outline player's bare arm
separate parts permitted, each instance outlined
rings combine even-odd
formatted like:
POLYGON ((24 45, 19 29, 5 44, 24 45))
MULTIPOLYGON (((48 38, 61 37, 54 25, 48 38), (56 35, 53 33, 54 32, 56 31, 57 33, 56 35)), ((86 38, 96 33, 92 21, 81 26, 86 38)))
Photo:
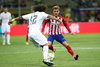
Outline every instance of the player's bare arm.
POLYGON ((8 24, 10 25, 13 21, 23 19, 21 15, 20 17, 16 17, 16 18, 9 21, 8 24))
POLYGON ((1 19, 0 21, 0 26, 1 24, 1 19))
POLYGON ((60 24, 64 23, 59 19, 55 18, 54 16, 48 15, 48 18, 55 20, 59 22, 60 22, 60 24))

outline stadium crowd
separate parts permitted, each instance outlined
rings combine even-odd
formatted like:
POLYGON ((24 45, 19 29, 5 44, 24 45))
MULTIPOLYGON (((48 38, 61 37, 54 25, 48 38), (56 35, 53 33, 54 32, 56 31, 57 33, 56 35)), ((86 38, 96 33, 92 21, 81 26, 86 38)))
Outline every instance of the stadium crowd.
MULTIPOLYGON (((58 0, 60 1, 56 0, 51 0, 53 1, 50 0, 46 1, 48 0, 4 0, 0 0, 0 6, 1 10, 0 8, 0 14, 2 12, 2 8, 5 7, 7 7, 11 9, 11 10, 15 10, 12 8, 18 8, 19 6, 20 5, 21 9, 22 8, 25 8, 27 11, 27 8, 41 3, 46 4, 49 6, 48 11, 47 9, 47 13, 52 13, 51 8, 54 4, 55 6, 55 4, 61 6, 61 15, 65 17, 68 16, 70 16, 69 22, 96 22, 100 21, 100 7, 99 9, 100 5, 100 1, 98 0, 58 0), (71 9, 70 10, 70 12, 67 12, 67 16, 65 12, 65 8, 71 9), (19 3, 19 1, 20 1, 20 4, 19 3), (56 3, 57 1, 57 4, 56 3)), ((19 21, 19 25, 20 24, 27 23, 27 21, 20 20, 22 21, 19 21), (23 23, 21 22, 23 21, 23 23)), ((19 16, 17 15, 14 13, 14 15, 11 11, 12 15, 19 16)), ((26 14, 26 13, 21 13, 21 15, 26 14)), ((28 10, 30 11, 32 9, 28 10)), ((30 12, 27 12, 27 14, 28 13, 30 12)))

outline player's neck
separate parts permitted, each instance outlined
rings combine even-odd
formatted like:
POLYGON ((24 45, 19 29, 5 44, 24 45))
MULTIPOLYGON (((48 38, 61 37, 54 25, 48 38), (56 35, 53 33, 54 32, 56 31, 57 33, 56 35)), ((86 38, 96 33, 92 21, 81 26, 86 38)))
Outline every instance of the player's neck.
POLYGON ((60 16, 58 15, 54 15, 56 18, 60 16))
POLYGON ((8 12, 3 12, 6 13, 8 12))

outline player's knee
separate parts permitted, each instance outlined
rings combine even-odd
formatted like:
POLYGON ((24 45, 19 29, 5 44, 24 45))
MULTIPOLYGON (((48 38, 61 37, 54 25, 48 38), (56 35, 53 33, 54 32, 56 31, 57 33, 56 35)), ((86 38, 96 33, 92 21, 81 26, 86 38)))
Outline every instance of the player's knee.
POLYGON ((65 40, 62 44, 66 47, 68 46, 67 42, 65 40))
POLYGON ((9 32, 6 33, 9 34, 9 32))
POLYGON ((44 46, 49 46, 48 42, 47 44, 42 45, 44 46))
POLYGON ((2 33, 2 35, 5 35, 5 33, 2 33))
POLYGON ((51 41, 48 41, 48 44, 49 46, 53 44, 52 43, 51 41))

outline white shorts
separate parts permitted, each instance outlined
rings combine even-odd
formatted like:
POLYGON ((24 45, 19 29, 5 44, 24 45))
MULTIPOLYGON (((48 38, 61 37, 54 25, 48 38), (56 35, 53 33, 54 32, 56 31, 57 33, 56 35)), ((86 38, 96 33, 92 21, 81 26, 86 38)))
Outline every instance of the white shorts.
POLYGON ((37 30, 35 31, 30 31, 29 29, 29 33, 28 36, 31 42, 32 40, 33 44, 37 47, 41 47, 39 46, 42 45, 49 43, 47 41, 47 39, 41 32, 37 30))
POLYGON ((10 25, 1 25, 2 33, 9 32, 10 32, 10 25))

